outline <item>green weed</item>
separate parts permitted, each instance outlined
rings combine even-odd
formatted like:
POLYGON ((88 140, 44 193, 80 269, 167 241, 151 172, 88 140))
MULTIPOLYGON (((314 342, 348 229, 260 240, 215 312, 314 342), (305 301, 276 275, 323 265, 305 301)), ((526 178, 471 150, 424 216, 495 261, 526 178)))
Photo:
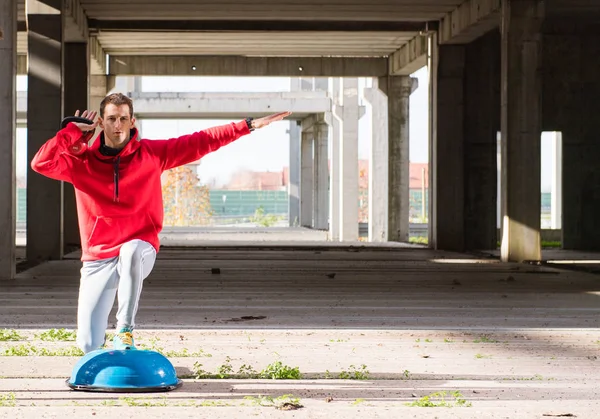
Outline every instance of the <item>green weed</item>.
POLYGON ((363 380, 367 380, 369 377, 369 372, 366 365, 362 364, 358 369, 353 365, 349 365, 349 371, 342 370, 342 371, 339 375, 339 379, 346 379, 363 380))
POLYGON ((76 341, 76 331, 68 331, 63 328, 59 329, 54 329, 54 328, 35 335, 35 337, 40 339, 43 341, 76 341))
POLYGON ((276 361, 268 366, 260 372, 260 378, 279 379, 300 379, 301 375, 298 367, 293 368, 285 365, 283 365, 281 361, 276 361))
POLYGON ((14 393, 10 392, 5 394, 0 394, 0 407, 15 407, 16 405, 16 398, 14 393))
POLYGON ((12 346, 4 350, 3 356, 84 356, 83 352, 77 347, 73 346, 65 348, 52 349, 44 348, 38 348, 30 344, 23 344, 16 346, 12 346))
POLYGON ((0 341, 18 341, 25 340, 25 337, 22 336, 17 332, 13 329, 9 330, 10 329, 0 329, 0 341))
POLYGON ((455 391, 450 393, 451 400, 446 400, 447 391, 442 391, 440 392, 435 392, 429 395, 420 398, 414 402, 406 403, 407 406, 416 407, 470 407, 473 405, 469 402, 467 402, 459 391, 455 391))
POLYGON ((499 343, 499 341, 493 339, 487 336, 483 335, 473 341, 475 343, 499 343))

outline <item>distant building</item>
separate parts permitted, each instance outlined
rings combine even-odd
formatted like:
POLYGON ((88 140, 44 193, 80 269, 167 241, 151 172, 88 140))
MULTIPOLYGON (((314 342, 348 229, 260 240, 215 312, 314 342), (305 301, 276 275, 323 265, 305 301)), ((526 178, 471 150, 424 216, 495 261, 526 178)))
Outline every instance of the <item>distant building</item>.
POLYGON ((247 170, 239 171, 233 174, 228 184, 224 185, 222 189, 227 190, 235 190, 239 191, 243 190, 266 191, 285 191, 289 182, 289 170, 286 166, 281 172, 256 172, 247 170))

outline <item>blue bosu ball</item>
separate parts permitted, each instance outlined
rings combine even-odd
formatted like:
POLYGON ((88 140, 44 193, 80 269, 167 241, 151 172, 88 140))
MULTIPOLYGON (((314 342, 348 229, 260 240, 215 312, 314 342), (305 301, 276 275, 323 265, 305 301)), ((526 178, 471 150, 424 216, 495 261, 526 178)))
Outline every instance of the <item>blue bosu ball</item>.
POLYGON ((71 377, 67 381, 67 385, 74 390, 109 392, 153 392, 174 390, 182 385, 182 381, 178 379, 174 367, 166 357, 155 351, 134 349, 126 350, 115 350, 101 349, 89 353, 82 357, 73 369, 71 377))

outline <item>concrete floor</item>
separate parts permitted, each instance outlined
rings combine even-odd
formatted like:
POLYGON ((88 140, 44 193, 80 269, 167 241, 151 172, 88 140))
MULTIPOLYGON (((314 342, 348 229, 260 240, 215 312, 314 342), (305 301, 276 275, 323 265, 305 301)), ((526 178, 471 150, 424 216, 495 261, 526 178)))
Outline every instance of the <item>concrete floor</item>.
MULTIPOLYGON (((180 352, 170 359, 183 377, 194 373, 196 361, 211 373, 229 360, 234 370, 245 364, 259 371, 277 360, 302 371, 302 381, 186 379, 182 388, 171 393, 146 395, 72 393, 64 384, 78 358, 59 356, 0 356, 0 407, 0 417, 63 417, 67 415, 106 417, 241 417, 246 416, 312 418, 321 417, 368 418, 387 417, 532 418, 571 413, 580 418, 594 418, 600 403, 600 282, 595 274, 540 265, 500 264, 494 259, 415 248, 313 246, 307 243, 303 248, 269 245, 258 247, 175 247, 162 249, 153 273, 146 281, 137 320, 137 343, 180 352), (472 407, 430 408, 405 405, 433 392, 457 390, 472 407), (250 405, 244 396, 292 394, 300 398, 304 408, 290 412, 250 405), (340 372, 364 372, 368 370, 365 380, 338 380, 340 372), (196 356, 180 356, 185 348, 196 356), (111 407, 110 402, 128 407, 111 407)), ((30 343, 36 347, 69 348, 74 342, 43 342, 34 336, 42 329, 75 327, 79 261, 74 254, 71 259, 43 264, 21 273, 16 281, 0 283, 0 328, 17 328, 27 342, 0 342, 0 355, 8 348, 30 343)))

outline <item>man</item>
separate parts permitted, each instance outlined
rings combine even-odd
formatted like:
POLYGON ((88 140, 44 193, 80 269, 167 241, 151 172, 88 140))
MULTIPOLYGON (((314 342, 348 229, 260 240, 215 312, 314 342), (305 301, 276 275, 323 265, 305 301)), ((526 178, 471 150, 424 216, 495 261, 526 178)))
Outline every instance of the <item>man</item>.
POLYGON ((104 343, 109 314, 118 293, 117 332, 113 340, 114 349, 135 349, 133 331, 143 281, 152 271, 159 247, 158 235, 163 226, 163 207, 160 175, 166 170, 192 162, 249 133, 286 117, 290 112, 279 113, 258 119, 249 118, 240 122, 216 127, 169 140, 145 140, 139 138, 135 123, 132 100, 122 94, 116 93, 108 96, 101 102, 99 115, 94 111, 84 111, 81 116, 95 122, 91 124, 71 122, 40 148, 31 163, 33 170, 50 178, 72 183, 75 189, 82 250, 82 262, 77 319, 78 336, 77 343, 85 353, 101 348, 104 343), (103 129, 91 146, 87 145, 98 125, 103 129))

